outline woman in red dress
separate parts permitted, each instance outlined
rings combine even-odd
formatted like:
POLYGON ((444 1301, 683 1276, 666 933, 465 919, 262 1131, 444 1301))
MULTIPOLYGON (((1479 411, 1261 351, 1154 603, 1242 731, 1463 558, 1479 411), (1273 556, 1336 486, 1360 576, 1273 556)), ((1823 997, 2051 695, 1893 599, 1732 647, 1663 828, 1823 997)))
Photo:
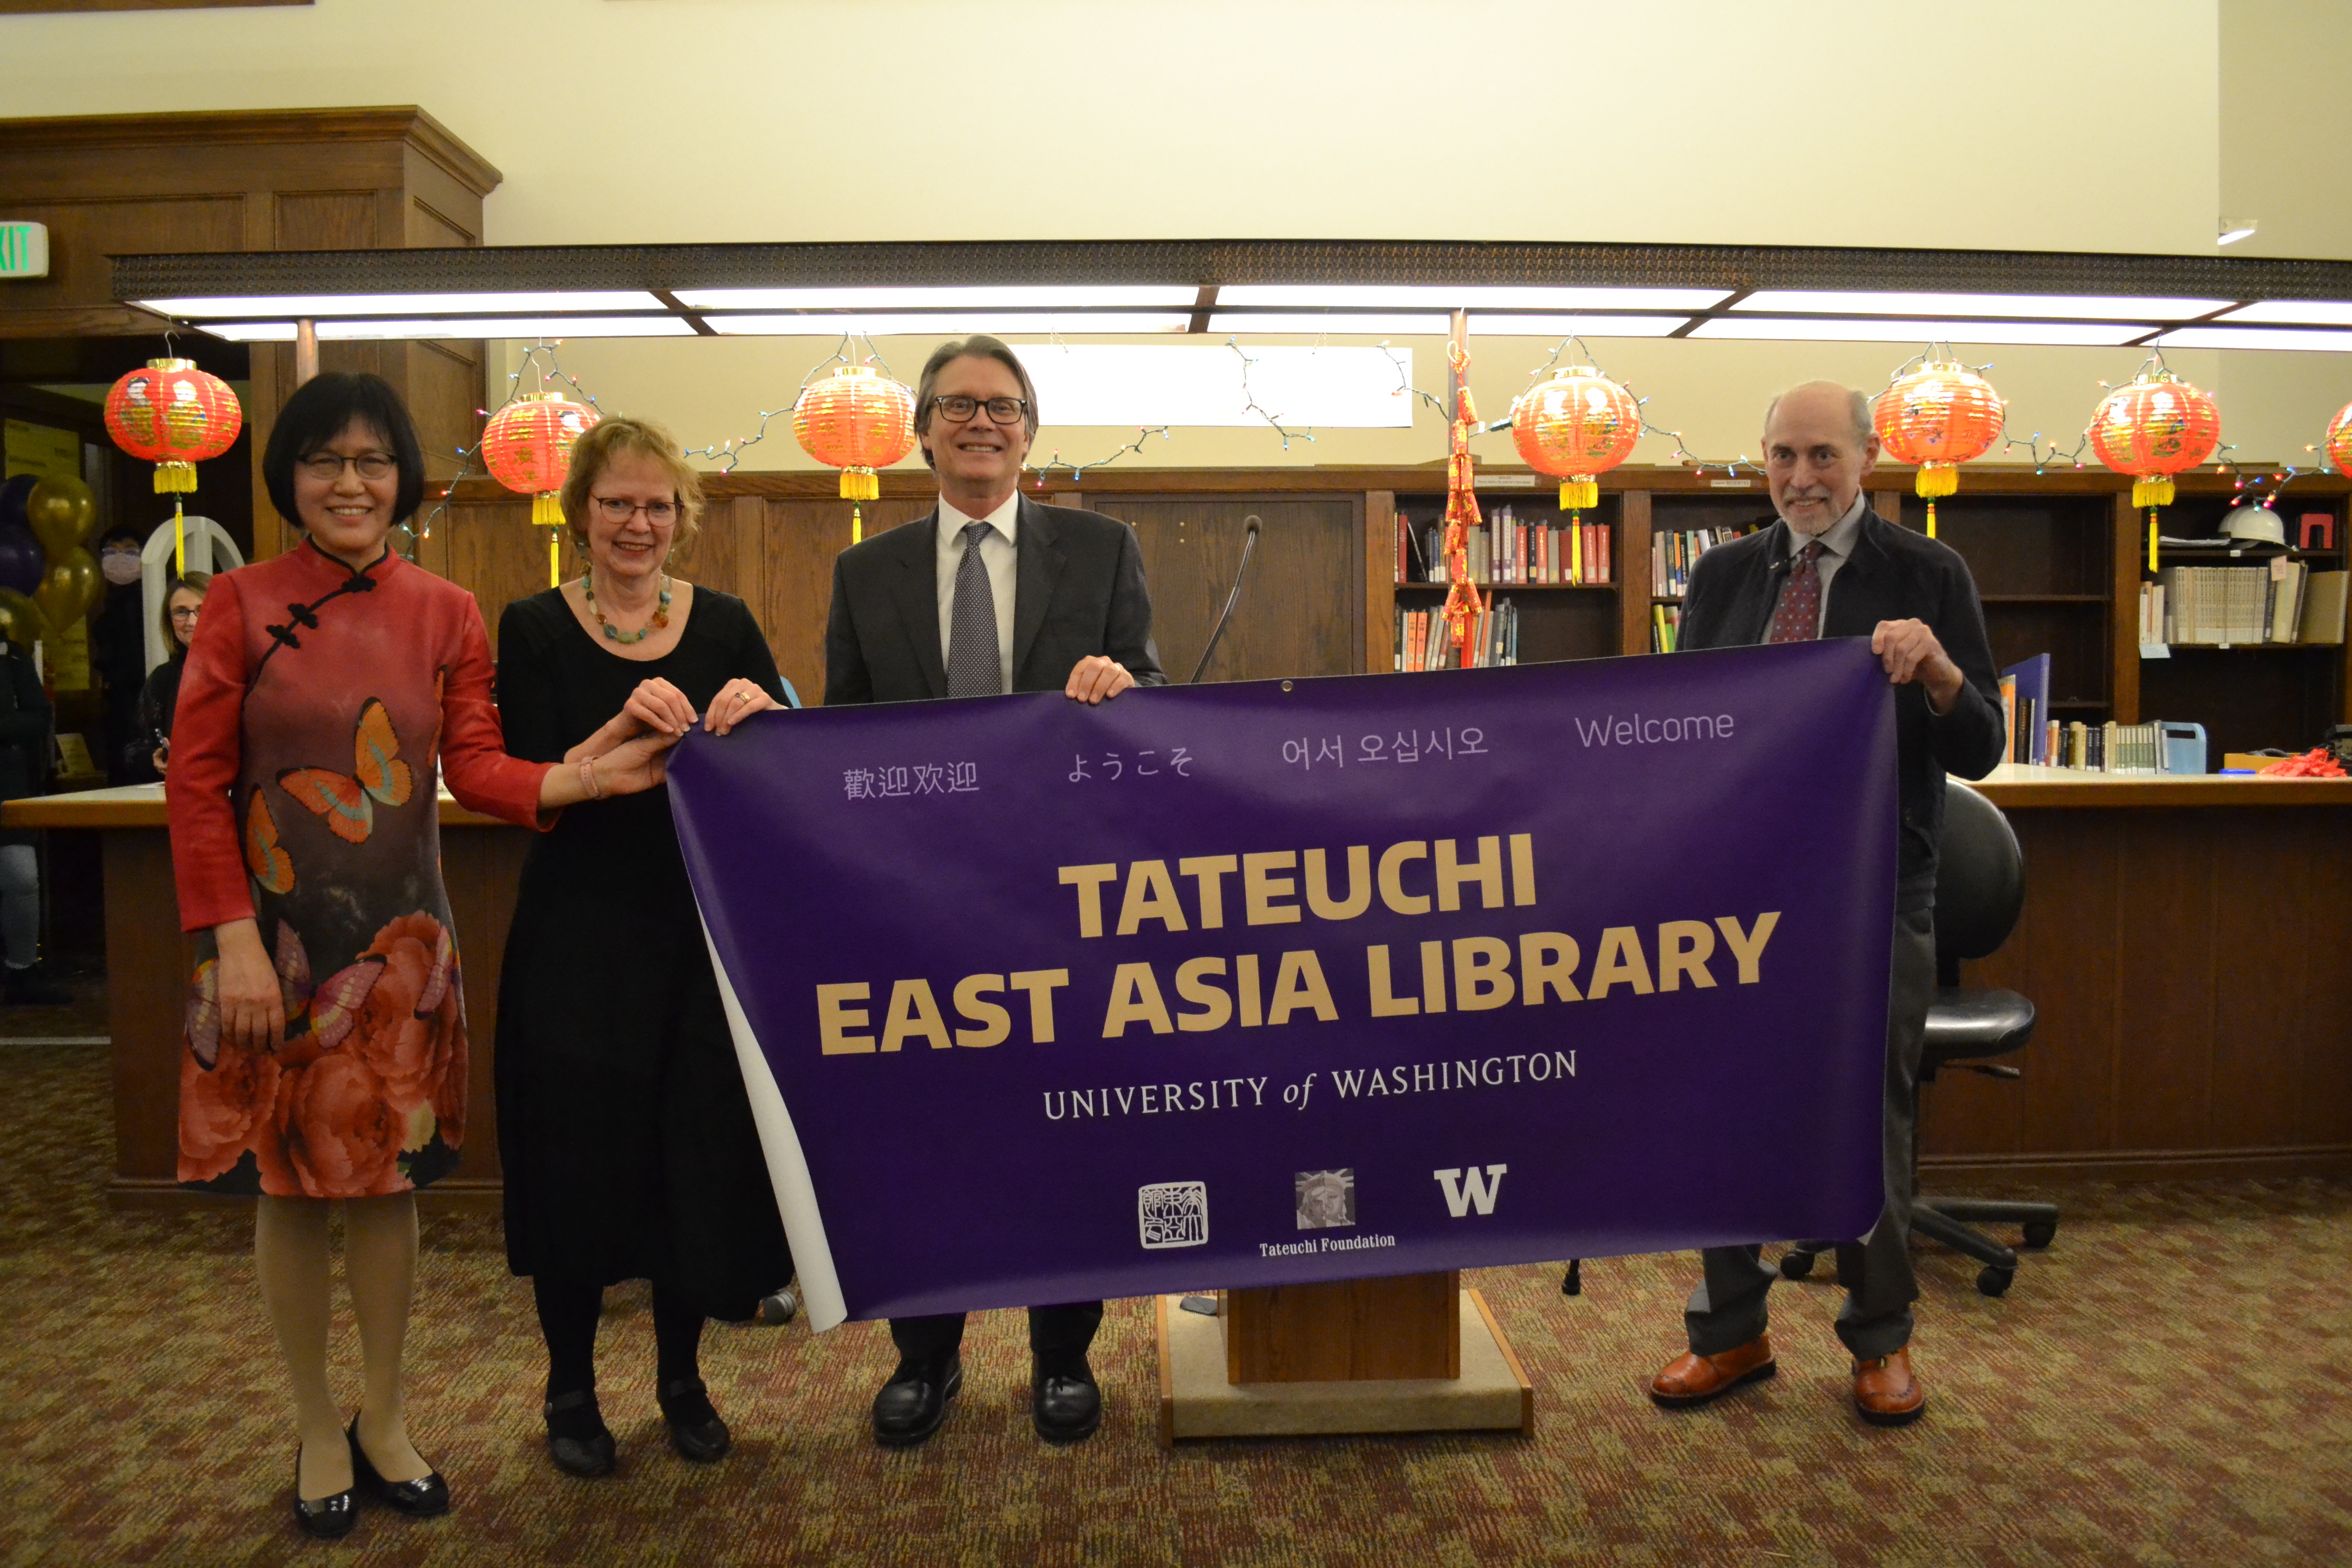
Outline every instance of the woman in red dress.
POLYGON ((297 389, 273 427, 262 467, 273 504, 308 536, 283 556, 214 577, 180 683, 167 795, 180 913, 198 949, 182 1067, 180 1180, 213 1191, 258 1194, 255 1255, 261 1291, 293 1385, 299 1443, 294 1514, 311 1535, 340 1536, 354 1522, 357 1486, 411 1516, 445 1511, 448 1489, 408 1438, 399 1370, 417 1245, 413 1193, 452 1168, 466 1135, 467 1059, 460 969, 440 874, 436 765, 464 805, 518 824, 542 825, 555 807, 658 784, 668 737, 619 717, 560 763, 526 763, 505 754, 483 622, 469 593, 392 554, 385 537, 422 500, 425 469, 412 422, 389 384, 373 376, 328 373, 297 389), (330 1201, 345 1204, 345 1270, 363 1350, 363 1404, 346 1428, 328 1384, 330 1201))

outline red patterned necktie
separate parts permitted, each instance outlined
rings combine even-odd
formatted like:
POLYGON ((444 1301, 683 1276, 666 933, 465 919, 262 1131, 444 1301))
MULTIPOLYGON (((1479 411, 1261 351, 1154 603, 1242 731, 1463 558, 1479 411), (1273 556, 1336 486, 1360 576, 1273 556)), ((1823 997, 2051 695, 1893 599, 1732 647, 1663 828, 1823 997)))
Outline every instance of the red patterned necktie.
POLYGON ((1816 563, 1824 547, 1817 539, 1808 543, 1800 552, 1779 597, 1765 642, 1779 643, 1817 639, 1821 622, 1822 584, 1816 563))

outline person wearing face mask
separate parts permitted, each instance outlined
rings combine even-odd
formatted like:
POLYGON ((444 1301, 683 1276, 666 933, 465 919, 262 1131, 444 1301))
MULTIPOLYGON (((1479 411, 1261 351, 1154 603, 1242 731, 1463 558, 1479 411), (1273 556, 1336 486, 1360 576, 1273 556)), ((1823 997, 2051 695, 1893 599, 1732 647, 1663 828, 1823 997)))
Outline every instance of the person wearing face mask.
MULTIPOLYGON (((1907 1251, 1916 1091, 1927 1012, 1935 984, 1934 894, 1947 772, 1980 779, 2001 760, 2006 737, 1979 598, 1966 565, 1952 549, 1876 515, 1862 489, 1880 454, 1865 395, 1829 381, 1792 387, 1768 405, 1763 442, 1768 485, 1780 522, 1701 555, 1692 574, 1682 611, 1677 651, 1832 637, 1867 638, 1895 689, 1900 827, 1883 1118, 1885 1205, 1864 1240, 1837 1247, 1838 1277, 1849 1292, 1835 1330, 1853 1358, 1853 1396, 1860 1417, 1876 1426, 1904 1426, 1923 1414, 1927 1396, 1908 1361, 1916 1289, 1907 1251)), ((1685 1309, 1689 1349, 1654 1377, 1651 1396, 1670 1408, 1700 1405, 1776 1370, 1767 1331, 1766 1291, 1777 1276, 1753 1245, 1705 1248, 1702 1280, 1685 1309)), ((1759 803, 1766 811, 1804 809, 1794 802, 1759 803)))
MULTIPOLYGON (((915 431, 940 486, 935 512, 854 546, 836 558, 826 638, 826 705, 1060 690, 1069 699, 1097 704, 1133 687, 1166 685, 1151 635, 1151 609, 1138 539, 1129 524, 1093 511, 1042 505, 1018 494, 1023 461, 1039 426, 1035 389, 1016 354, 997 338, 977 335, 940 345, 924 365, 918 390, 915 431)), ((890 1328, 900 1363, 872 1404, 873 1435, 886 1447, 919 1444, 938 1430, 961 1386, 964 1313, 892 1319, 890 1328)), ((1052 1444, 1082 1441, 1098 1428, 1102 1405, 1087 1353, 1104 1311, 1098 1300, 1030 1308, 1032 1424, 1052 1444)))
MULTIPOLYGON (((676 1452, 698 1464, 720 1459, 732 1441, 700 1374, 699 1342, 707 1318, 745 1320, 792 1271, 790 1254, 666 796, 658 788, 628 799, 578 806, 532 848, 523 870, 501 973, 496 1059, 506 1239, 511 1272, 530 1279, 549 1362, 542 1415, 551 1459, 570 1475, 600 1476, 614 1468, 617 1449, 597 1401, 593 1347, 605 1288, 625 1279, 650 1279, 658 1405, 676 1452)), ((508 606, 499 626, 499 695, 509 747, 520 756, 571 763, 614 710, 674 737, 698 723, 722 737, 749 717, 792 703, 762 632, 744 602, 673 574, 670 555, 694 540, 702 507, 698 479, 667 432, 644 421, 609 415, 574 443, 562 500, 567 528, 588 562, 581 578, 508 606)))
POLYGON ((211 579, 209 573, 191 573, 170 580, 159 615, 170 657, 149 674, 141 692, 137 712, 137 736, 131 743, 153 775, 161 778, 167 772, 171 731, 185 658, 211 579))
POLYGON ((453 1168, 465 1141, 469 1080, 461 966, 441 873, 436 763, 465 806, 519 825, 543 826, 559 807, 658 784, 671 736, 616 715, 575 758, 530 762, 507 754, 492 695, 488 640, 472 595, 392 552, 386 535, 420 503, 426 476, 414 426, 394 389, 376 375, 326 373, 295 389, 273 424, 261 465, 271 502, 304 536, 284 555, 214 576, 181 676, 165 790, 180 919, 197 942, 180 1072, 180 1181, 207 1191, 257 1195, 255 1260, 263 1301, 293 1389, 298 1445, 293 1513, 307 1534, 336 1538, 353 1528, 359 1493, 411 1518, 446 1512, 450 1490, 411 1442, 400 1369, 418 1244, 414 1194, 453 1168), (329 1381, 331 1205, 343 1205, 344 1261, 363 1363, 362 1404, 346 1427, 329 1381))

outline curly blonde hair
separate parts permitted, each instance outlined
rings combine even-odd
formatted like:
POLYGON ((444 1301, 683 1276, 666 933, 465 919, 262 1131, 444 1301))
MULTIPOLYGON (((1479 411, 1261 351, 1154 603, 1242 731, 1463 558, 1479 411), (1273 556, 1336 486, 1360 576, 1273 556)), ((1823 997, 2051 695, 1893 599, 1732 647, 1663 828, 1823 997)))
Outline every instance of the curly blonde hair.
POLYGON ((616 456, 630 455, 646 458, 667 470, 676 493, 679 514, 672 546, 674 553, 687 550, 698 534, 704 500, 698 474, 688 465, 678 444, 666 428, 650 421, 609 415, 581 436, 572 448, 569 469, 560 497, 569 531, 583 552, 588 545, 587 521, 592 489, 604 469, 616 456))

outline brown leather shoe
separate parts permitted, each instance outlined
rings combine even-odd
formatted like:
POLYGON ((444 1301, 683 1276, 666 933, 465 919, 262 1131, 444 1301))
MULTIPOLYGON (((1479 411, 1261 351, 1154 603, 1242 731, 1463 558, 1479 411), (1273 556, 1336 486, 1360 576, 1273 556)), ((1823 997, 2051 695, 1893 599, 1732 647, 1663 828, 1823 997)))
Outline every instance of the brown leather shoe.
POLYGON ((1858 1413, 1865 1422, 1880 1426, 1900 1426, 1914 1422, 1924 1413, 1927 1392, 1912 1373, 1906 1347, 1883 1357, 1855 1363, 1853 1395, 1858 1413))
POLYGON ((1677 1408, 1705 1404, 1742 1384, 1773 1376, 1777 1369, 1768 1335, 1760 1335, 1753 1341, 1719 1354, 1703 1357, 1689 1352, 1675 1359, 1654 1377, 1649 1390, 1652 1399, 1663 1406, 1677 1408))

